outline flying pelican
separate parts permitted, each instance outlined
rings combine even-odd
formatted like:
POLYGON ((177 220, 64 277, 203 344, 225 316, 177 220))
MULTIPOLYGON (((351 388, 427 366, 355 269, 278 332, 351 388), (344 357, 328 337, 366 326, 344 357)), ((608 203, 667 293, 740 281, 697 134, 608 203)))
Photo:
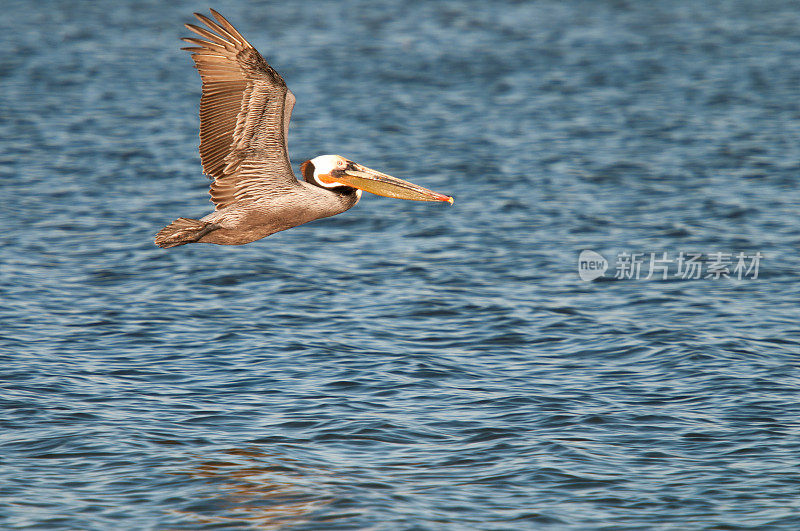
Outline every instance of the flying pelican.
POLYGON ((216 210, 199 220, 181 217, 157 233, 154 243, 165 248, 196 242, 229 245, 246 244, 283 230, 346 211, 358 202, 363 191, 383 196, 412 200, 453 202, 453 198, 368 168, 338 155, 323 155, 304 162, 300 168, 304 181, 296 180, 289 160, 287 143, 288 127, 295 99, 282 78, 262 57, 258 52, 222 15, 212 9, 213 20, 199 13, 194 14, 208 29, 191 24, 185 26, 202 38, 183 38, 195 46, 183 48, 191 53, 202 80, 202 93, 200 105, 200 155, 204 173, 213 179, 209 191, 216 210))

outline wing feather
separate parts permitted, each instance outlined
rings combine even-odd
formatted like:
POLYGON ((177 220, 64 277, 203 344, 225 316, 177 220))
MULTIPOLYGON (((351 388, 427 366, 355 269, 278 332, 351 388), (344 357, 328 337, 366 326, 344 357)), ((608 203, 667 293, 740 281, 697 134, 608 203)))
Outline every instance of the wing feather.
POLYGON ((187 28, 202 38, 188 37, 181 39, 194 46, 182 48, 190 52, 203 82, 200 109, 200 154, 204 172, 215 180, 211 187, 211 197, 218 210, 239 200, 257 198, 278 193, 297 184, 289 162, 287 141, 288 127, 295 98, 280 75, 270 67, 254 47, 218 12, 210 10, 215 20, 198 13, 194 15, 208 28, 186 23, 187 28))

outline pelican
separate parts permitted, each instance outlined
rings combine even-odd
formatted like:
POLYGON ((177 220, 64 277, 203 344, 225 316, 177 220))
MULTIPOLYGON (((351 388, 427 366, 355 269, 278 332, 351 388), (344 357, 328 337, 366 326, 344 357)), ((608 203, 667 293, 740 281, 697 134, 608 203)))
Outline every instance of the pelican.
POLYGON ((202 94, 200 104, 200 154, 203 172, 212 179, 210 194, 216 210, 200 219, 179 218, 158 232, 155 238, 156 245, 167 248, 198 242, 225 245, 242 245, 308 222, 342 213, 355 205, 364 191, 383 196, 409 200, 453 202, 453 198, 368 168, 339 155, 323 155, 306 161, 299 167, 303 180, 298 181, 291 167, 287 144, 288 128, 295 98, 283 79, 262 57, 256 49, 220 14, 212 9, 214 20, 199 13, 194 14, 208 29, 191 24, 184 25, 202 38, 182 38, 193 47, 182 48, 190 52, 202 81, 202 94))

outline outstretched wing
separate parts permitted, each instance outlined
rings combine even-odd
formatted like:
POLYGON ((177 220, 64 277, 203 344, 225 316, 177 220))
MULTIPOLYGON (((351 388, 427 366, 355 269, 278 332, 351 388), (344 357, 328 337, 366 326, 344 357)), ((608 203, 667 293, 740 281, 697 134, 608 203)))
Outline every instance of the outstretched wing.
POLYGON ((243 199, 273 195, 296 185, 288 154, 287 140, 289 123, 295 99, 282 78, 262 57, 254 47, 221 15, 212 9, 213 20, 199 13, 194 15, 210 29, 189 24, 185 26, 203 38, 183 38, 196 46, 183 49, 190 51, 202 81, 202 94, 200 108, 200 155, 204 172, 214 179, 210 191, 217 210, 243 199))

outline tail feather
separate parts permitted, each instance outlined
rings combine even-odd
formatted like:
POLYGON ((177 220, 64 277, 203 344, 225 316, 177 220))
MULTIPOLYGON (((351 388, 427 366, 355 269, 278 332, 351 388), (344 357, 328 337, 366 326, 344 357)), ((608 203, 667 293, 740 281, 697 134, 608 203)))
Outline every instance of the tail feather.
POLYGON ((155 238, 155 244, 164 248, 169 248, 199 241, 205 235, 219 227, 213 223, 187 218, 181 217, 159 231, 155 238))

